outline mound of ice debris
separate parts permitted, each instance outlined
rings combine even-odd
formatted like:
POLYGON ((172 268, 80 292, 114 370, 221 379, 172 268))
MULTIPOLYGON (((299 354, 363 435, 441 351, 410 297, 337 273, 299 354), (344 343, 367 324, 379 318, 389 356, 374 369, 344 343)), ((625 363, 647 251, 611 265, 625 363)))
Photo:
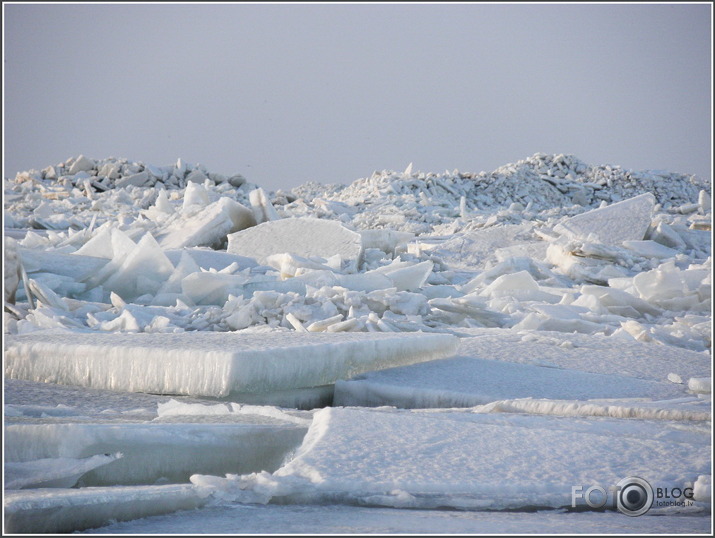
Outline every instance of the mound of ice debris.
POLYGON ((83 156, 5 181, 5 234, 17 237, 5 245, 6 333, 24 333, 45 329, 116 332, 236 331, 259 325, 303 332, 378 331, 458 332, 480 327, 590 334, 665 344, 697 351, 710 351, 712 273, 710 184, 694 176, 656 171, 633 172, 612 166, 589 166, 572 156, 536 154, 528 159, 477 174, 384 171, 346 186, 307 184, 288 192, 267 193, 238 175, 226 176, 183 161, 160 167, 119 159, 93 160, 83 156))

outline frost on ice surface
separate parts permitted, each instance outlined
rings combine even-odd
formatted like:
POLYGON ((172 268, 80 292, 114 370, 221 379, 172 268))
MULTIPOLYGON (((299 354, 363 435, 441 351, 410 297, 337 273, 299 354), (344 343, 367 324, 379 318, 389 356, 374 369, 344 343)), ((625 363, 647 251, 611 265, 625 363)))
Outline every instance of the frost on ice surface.
MULTIPOLYGON (((206 490, 234 492, 238 482, 244 495, 249 491, 282 502, 344 502, 408 508, 450 507, 464 509, 495 509, 537 507, 565 507, 571 505, 571 485, 598 484, 606 487, 626 476, 636 475, 656 486, 681 487, 710 472, 709 428, 695 425, 684 428, 667 428, 669 437, 658 439, 661 426, 649 422, 630 423, 606 418, 589 420, 554 417, 472 413, 468 412, 373 410, 354 408, 327 408, 317 412, 305 440, 293 459, 273 474, 260 473, 212 483, 206 490)), ((192 477, 194 484, 206 484, 198 477, 192 477)))
POLYGON ((454 354, 458 345, 458 339, 448 334, 430 334, 416 335, 358 334, 324 335, 284 332, 271 333, 268 338, 259 334, 237 334, 202 332, 187 332, 171 334, 33 334, 10 336, 6 339, 5 375, 9 378, 77 385, 114 390, 221 397, 233 393, 256 393, 322 386, 371 370, 441 358, 454 354))

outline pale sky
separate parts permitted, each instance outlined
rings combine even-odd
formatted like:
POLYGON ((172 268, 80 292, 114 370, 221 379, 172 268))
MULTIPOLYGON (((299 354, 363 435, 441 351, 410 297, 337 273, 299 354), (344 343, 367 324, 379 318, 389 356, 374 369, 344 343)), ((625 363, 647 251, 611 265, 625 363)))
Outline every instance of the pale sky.
POLYGON ((664 169, 712 178, 712 6, 708 3, 683 5, 449 4, 153 4, 45 5, 4 3, 4 137, 3 177, 13 177, 17 171, 42 168, 82 154, 95 159, 121 157, 156 165, 168 165, 180 158, 223 174, 239 173, 268 190, 292 188, 304 182, 347 183, 381 169, 402 170, 412 161, 416 171, 439 172, 456 168, 464 172, 488 171, 539 152, 572 154, 590 164, 612 164, 631 169, 664 169))

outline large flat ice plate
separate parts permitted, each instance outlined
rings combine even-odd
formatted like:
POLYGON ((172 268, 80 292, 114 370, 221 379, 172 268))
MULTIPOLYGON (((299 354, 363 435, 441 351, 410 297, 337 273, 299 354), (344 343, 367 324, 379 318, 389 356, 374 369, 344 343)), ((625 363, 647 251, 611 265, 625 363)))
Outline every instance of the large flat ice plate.
MULTIPOLYGON (((242 487, 232 489, 238 495, 246 495, 250 489, 277 501, 276 496, 295 502, 340 502, 414 508, 449 507, 467 509, 498 509, 571 506, 572 486, 587 488, 595 484, 606 488, 629 476, 642 477, 654 487, 685 487, 700 475, 712 473, 709 425, 689 425, 607 419, 588 419, 447 411, 405 411, 392 409, 326 408, 315 413, 313 422, 294 459, 271 475, 245 475, 238 480, 242 487)), ((232 483, 213 480, 214 487, 221 488, 232 483)), ((202 485, 202 477, 192 477, 192 482, 202 485)))
POLYGON ((256 333, 216 333, 210 332, 109 334, 85 333, 53 333, 43 332, 22 335, 6 335, 5 374, 8 378, 135 392, 223 397, 231 393, 256 393, 327 385, 368 371, 427 361, 454 355, 458 346, 458 338, 444 334, 383 334, 361 333, 323 334, 285 332, 256 333))

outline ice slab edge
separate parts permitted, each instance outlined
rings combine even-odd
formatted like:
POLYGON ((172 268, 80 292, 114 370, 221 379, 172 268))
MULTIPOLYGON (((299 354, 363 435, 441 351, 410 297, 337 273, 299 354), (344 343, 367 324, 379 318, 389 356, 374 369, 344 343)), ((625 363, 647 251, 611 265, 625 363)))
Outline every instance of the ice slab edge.
POLYGON ((168 485, 166 486, 149 486, 71 489, 67 490, 47 489, 6 492, 4 496, 4 531, 8 533, 64 533, 104 526, 111 521, 125 521, 187 509, 194 509, 202 506, 209 500, 202 497, 192 485, 168 485))
POLYGON ((323 386, 369 371, 445 358, 456 353, 459 345, 458 337, 446 334, 374 334, 370 333, 314 334, 283 332, 256 334, 192 332, 181 333, 90 334, 44 333, 6 335, 5 374, 8 378, 90 387, 120 391, 199 396, 224 397, 231 393, 254 393, 323 386))

